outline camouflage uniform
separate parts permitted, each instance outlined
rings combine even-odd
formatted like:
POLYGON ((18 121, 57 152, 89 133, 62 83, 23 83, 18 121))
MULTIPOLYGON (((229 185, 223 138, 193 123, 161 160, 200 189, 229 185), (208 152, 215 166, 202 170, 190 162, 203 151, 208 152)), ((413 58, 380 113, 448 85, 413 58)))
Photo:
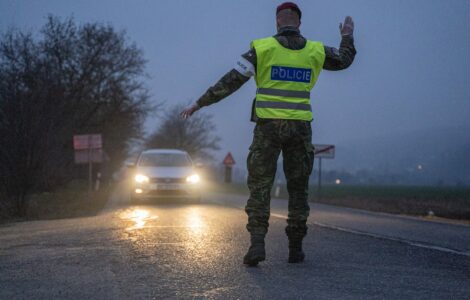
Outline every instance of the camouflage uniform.
MULTIPOLYGON (((253 140, 247 160, 248 174, 248 186, 251 194, 245 209, 248 216, 247 230, 253 235, 263 236, 267 233, 270 211, 270 194, 276 171, 278 156, 282 150, 283 156, 283 166, 287 181, 287 187, 289 195, 289 209, 286 232, 290 239, 295 238, 302 239, 307 231, 306 222, 309 214, 308 195, 308 182, 313 166, 314 154, 311 142, 312 134, 310 122, 295 120, 267 119, 258 119, 254 113, 254 100, 251 119, 256 123, 253 140)), ((197 104, 201 107, 215 103, 231 94, 249 80, 251 74, 244 73, 238 67, 228 72, 212 87, 207 90, 205 94, 198 99, 197 104)), ((347 68, 353 62, 356 52, 352 36, 343 36, 339 49, 325 46, 325 60, 323 68, 327 70, 341 70, 347 68)), ((282 27, 275 37, 284 47, 295 50, 301 49, 306 45, 306 40, 296 27, 282 27)), ((256 71, 256 51, 251 49, 242 56, 243 60, 250 62, 256 71)))
POLYGON ((267 232, 270 209, 270 193, 276 171, 278 156, 282 150, 283 156, 283 168, 286 176, 289 195, 289 205, 288 224, 286 231, 289 236, 296 235, 301 239, 307 232, 306 223, 309 213, 309 208, 307 200, 308 194, 308 182, 313 166, 314 153, 311 141, 312 134, 310 122, 290 120, 259 120, 255 128, 253 140, 247 160, 248 172, 248 185, 250 192, 250 197, 246 206, 246 211, 248 215, 248 223, 247 228, 250 233, 263 235, 267 232))

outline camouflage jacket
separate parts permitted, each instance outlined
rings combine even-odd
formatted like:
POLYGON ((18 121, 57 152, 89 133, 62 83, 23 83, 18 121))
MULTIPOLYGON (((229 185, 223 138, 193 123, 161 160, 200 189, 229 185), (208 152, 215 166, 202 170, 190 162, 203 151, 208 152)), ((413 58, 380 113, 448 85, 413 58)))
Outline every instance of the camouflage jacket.
MULTIPOLYGON (((241 56, 235 67, 223 76, 215 85, 211 87, 197 100, 197 104, 201 107, 210 105, 223 99, 237 90, 256 73, 257 58, 255 50, 252 48, 241 56)), ((356 52, 354 45, 354 40, 352 35, 348 36, 343 36, 340 45, 339 50, 333 47, 324 46, 325 52, 325 61, 322 69, 333 71, 342 70, 348 68, 353 62, 356 52)), ((282 27, 274 37, 285 47, 294 50, 302 49, 306 43, 306 39, 302 36, 296 27, 282 27)), ((251 121, 257 121, 256 116, 252 108, 251 121)))

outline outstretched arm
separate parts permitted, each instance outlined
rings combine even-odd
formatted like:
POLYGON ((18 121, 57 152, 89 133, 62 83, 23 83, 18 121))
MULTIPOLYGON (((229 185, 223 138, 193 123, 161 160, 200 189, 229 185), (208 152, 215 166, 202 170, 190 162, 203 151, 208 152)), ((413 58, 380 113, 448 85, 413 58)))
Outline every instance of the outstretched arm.
POLYGON ((348 68, 352 63, 356 54, 356 50, 354 46, 354 40, 353 36, 354 28, 354 23, 351 17, 347 16, 344 21, 344 25, 342 22, 339 27, 342 38, 340 45, 339 50, 333 47, 325 46, 325 60, 323 68, 326 70, 334 71, 341 70, 348 68))
POLYGON ((181 112, 182 118, 187 118, 202 107, 216 103, 228 96, 237 90, 246 82, 247 82, 254 73, 254 68, 255 62, 250 61, 252 57, 257 57, 250 52, 255 50, 251 50, 241 56, 234 69, 226 73, 215 85, 211 87, 193 104, 181 112))

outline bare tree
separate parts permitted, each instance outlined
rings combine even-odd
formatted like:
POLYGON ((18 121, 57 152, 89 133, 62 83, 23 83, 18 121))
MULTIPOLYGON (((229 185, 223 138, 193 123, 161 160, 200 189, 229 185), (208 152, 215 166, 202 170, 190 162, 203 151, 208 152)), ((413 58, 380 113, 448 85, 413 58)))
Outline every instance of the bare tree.
POLYGON ((150 109, 148 92, 143 84, 145 60, 141 50, 127 40, 125 32, 116 32, 112 26, 94 23, 77 26, 72 19, 63 20, 50 16, 41 31, 40 40, 36 41, 32 34, 11 30, 0 38, 0 196, 15 199, 20 213, 24 207, 25 196, 32 191, 49 190, 71 178, 73 162, 73 150, 71 146, 72 134, 100 132, 104 137, 104 149, 110 157, 111 166, 121 161, 126 154, 127 140, 141 136, 144 118, 150 109))
POLYGON ((171 148, 182 149, 188 152, 191 156, 199 158, 209 158, 211 155, 211 151, 220 149, 219 144, 220 138, 215 135, 215 126, 212 120, 212 116, 203 112, 199 112, 188 119, 181 118, 179 114, 183 109, 184 105, 175 105, 168 110, 162 118, 160 125, 154 133, 147 139, 146 146, 150 148, 171 148))

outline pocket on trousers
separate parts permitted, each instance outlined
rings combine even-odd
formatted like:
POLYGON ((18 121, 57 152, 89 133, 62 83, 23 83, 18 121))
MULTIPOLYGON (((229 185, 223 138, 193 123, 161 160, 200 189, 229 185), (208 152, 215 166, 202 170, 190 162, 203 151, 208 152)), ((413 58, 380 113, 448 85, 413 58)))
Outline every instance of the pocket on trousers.
POLYGON ((306 170, 306 174, 304 175, 309 175, 311 174, 313 170, 314 158, 314 147, 311 143, 310 141, 303 143, 305 144, 306 156, 306 165, 304 169, 306 170))

